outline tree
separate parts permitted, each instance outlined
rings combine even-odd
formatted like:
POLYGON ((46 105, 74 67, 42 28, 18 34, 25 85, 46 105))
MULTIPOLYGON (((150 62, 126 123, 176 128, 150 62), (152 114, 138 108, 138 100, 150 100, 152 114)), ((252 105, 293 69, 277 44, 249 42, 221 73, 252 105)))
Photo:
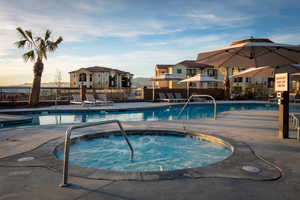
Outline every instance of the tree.
POLYGON ((40 93, 41 79, 44 67, 43 60, 43 59, 47 59, 47 53, 49 52, 53 52, 57 49, 59 44, 64 40, 61 36, 59 37, 54 41, 51 40, 51 32, 50 30, 46 30, 44 37, 34 37, 31 31, 29 30, 24 30, 18 26, 17 31, 21 37, 20 41, 15 42, 16 46, 20 48, 28 49, 29 51, 23 54, 23 58, 26 63, 29 59, 30 60, 35 63, 34 64, 33 69, 34 76, 29 102, 30 105, 37 105, 39 102, 40 93))

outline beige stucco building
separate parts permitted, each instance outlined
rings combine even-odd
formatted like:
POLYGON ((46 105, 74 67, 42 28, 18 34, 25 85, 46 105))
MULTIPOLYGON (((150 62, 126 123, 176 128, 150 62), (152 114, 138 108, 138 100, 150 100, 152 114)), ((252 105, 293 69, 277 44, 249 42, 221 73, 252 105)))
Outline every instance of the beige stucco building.
MULTIPOLYGON (((223 74, 218 70, 213 67, 213 66, 196 63, 194 60, 186 60, 173 65, 156 65, 155 68, 155 73, 156 77, 157 77, 164 74, 172 74, 172 76, 184 79, 191 77, 197 74, 201 74, 207 76, 212 77, 218 80, 223 80, 224 78, 223 74)), ((178 83, 178 81, 158 81, 155 83, 157 88, 186 88, 186 83, 178 83)), ((218 83, 190 83, 190 88, 222 88, 223 86, 222 82, 218 83)))
POLYGON ((104 67, 95 66, 93 67, 83 68, 77 69, 79 70, 69 72, 70 76, 70 87, 78 87, 82 84, 87 86, 89 88, 120 88, 118 89, 131 87, 131 82, 133 75, 134 74, 116 69, 115 69, 104 67))
MULTIPOLYGON (((159 64, 155 66, 155 76, 158 77, 164 74, 170 74, 174 77, 185 79, 193 76, 197 74, 203 74, 201 75, 212 77, 220 81, 215 83, 214 82, 208 83, 190 83, 190 88, 224 88, 224 84, 225 68, 214 68, 213 66, 200 64, 193 60, 186 60, 173 65, 165 65, 159 64)), ((267 95, 272 90, 274 82, 273 78, 231 78, 231 76, 244 70, 246 68, 238 67, 227 67, 231 93, 234 93, 240 95, 244 95, 250 93, 254 93, 255 95, 262 96, 267 95)), ((157 81, 155 87, 158 88, 186 88, 186 83, 178 83, 178 81, 157 81)))

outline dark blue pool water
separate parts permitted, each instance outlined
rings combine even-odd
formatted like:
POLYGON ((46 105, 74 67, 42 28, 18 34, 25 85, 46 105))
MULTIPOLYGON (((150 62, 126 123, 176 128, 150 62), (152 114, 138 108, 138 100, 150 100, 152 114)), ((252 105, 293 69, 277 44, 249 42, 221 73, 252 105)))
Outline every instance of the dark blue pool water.
MULTIPOLYGON (((189 105, 185 110, 179 118, 178 115, 183 106, 175 105, 177 106, 172 106, 130 111, 106 112, 102 111, 88 112, 75 112, 53 113, 49 113, 27 114, 27 116, 31 116, 34 118, 33 122, 25 125, 39 125, 58 124, 73 123, 92 122, 104 120, 109 120, 116 119, 122 121, 147 121, 170 120, 185 120, 203 118, 211 118, 213 114, 213 105, 189 105)), ((225 111, 240 110, 276 110, 278 109, 277 105, 271 104, 250 104, 218 104, 217 109, 217 114, 225 111)))

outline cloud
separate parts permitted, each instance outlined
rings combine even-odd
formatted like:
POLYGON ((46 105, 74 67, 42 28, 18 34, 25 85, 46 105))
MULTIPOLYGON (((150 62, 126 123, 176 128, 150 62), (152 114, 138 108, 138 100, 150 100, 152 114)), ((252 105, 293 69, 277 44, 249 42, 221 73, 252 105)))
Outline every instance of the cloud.
MULTIPOLYGON (((96 56, 78 56, 74 57, 73 55, 56 56, 55 59, 50 59, 44 62, 44 71, 43 75, 42 82, 46 82, 53 81, 57 70, 62 72, 63 77, 63 81, 69 81, 69 76, 68 72, 78 69, 82 67, 98 66, 102 66, 115 68, 133 73, 136 76, 134 77, 145 76, 149 77, 154 75, 154 66, 159 63, 172 64, 187 59, 195 59, 196 55, 196 52, 182 50, 164 51, 148 51, 140 51, 126 52, 122 54, 115 54, 96 56)), ((14 82, 11 80, 19 80, 17 82, 31 82, 33 77, 32 69, 33 63, 24 63, 21 58, 12 58, 1 62, 0 59, 0 66, 4 66, 4 63, 10 63, 5 69, 10 69, 6 76, 11 77, 9 81, 14 82)))
POLYGON ((289 44, 300 45, 300 34, 298 33, 287 33, 285 34, 279 34, 271 35, 269 38, 273 41, 279 43, 285 43, 289 44))

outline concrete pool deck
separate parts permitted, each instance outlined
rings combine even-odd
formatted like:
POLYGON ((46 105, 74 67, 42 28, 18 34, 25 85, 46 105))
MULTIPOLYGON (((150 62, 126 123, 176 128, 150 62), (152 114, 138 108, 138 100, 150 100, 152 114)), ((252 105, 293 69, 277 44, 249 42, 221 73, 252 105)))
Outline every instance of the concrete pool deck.
MULTIPOLYGON (((299 199, 300 193, 300 142, 295 139, 295 132, 291 133, 291 139, 282 140, 277 138, 277 125, 278 119, 276 111, 263 111, 250 110, 246 111, 231 111, 220 114, 217 120, 205 119, 199 119, 184 121, 135 122, 123 122, 125 129, 149 129, 184 130, 202 133, 226 138, 249 145, 256 154, 273 163, 282 170, 282 177, 277 180, 254 180, 242 178, 237 173, 235 178, 223 176, 175 179, 171 180, 138 181, 97 180, 75 176, 70 176, 70 181, 73 185, 68 188, 62 188, 57 185, 61 182, 61 173, 54 170, 39 157, 36 151, 49 151, 44 147, 55 141, 61 139, 69 125, 53 125, 30 127, 4 128, 0 129, 0 199, 127 199, 244 199, 299 199), (36 158, 31 161, 31 157, 36 158)), ((84 129, 75 131, 75 135, 94 133, 96 129, 84 129)), ((107 125, 96 128, 105 131, 116 129, 114 125, 107 125)), ((251 165, 257 165, 254 161, 251 165)))

